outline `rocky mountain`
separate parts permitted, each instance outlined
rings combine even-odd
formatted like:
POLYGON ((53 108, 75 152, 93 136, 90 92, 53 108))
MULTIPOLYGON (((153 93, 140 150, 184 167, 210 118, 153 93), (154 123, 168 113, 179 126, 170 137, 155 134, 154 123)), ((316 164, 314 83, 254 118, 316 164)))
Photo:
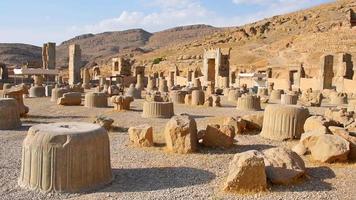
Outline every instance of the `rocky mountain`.
MULTIPOLYGON (((63 42, 57 46, 56 52, 57 60, 57 67, 62 68, 67 66, 68 60, 68 46, 71 44, 79 44, 82 50, 82 54, 84 63, 93 62, 100 62, 103 58, 115 56, 119 54, 134 54, 148 52, 155 49, 178 43, 182 41, 191 41, 207 35, 209 35, 219 30, 211 26, 203 25, 194 25, 190 26, 179 27, 155 33, 150 33, 142 29, 135 29, 122 31, 108 32, 97 34, 87 34, 78 36, 63 42)), ((30 61, 36 63, 41 63, 41 48, 39 47, 22 44, 0 44, 0 61, 9 64, 15 64, 20 65, 26 61, 30 61)))

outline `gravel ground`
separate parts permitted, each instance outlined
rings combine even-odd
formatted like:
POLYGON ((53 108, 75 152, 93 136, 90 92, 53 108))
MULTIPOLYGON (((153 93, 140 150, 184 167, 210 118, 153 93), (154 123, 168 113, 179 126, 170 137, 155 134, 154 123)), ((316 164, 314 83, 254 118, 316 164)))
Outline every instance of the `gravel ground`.
MULTIPOLYGON (((342 200, 351 199, 356 199, 355 185, 356 181, 356 163, 334 164, 324 164, 311 162, 308 157, 302 157, 306 163, 308 176, 304 182, 293 186, 281 186, 271 185, 268 192, 257 194, 241 195, 223 193, 221 189, 227 175, 228 165, 234 154, 254 149, 261 150, 277 146, 293 147, 297 141, 285 142, 277 142, 266 140, 256 135, 236 136, 236 146, 229 150, 225 150, 201 148, 199 153, 188 155, 179 155, 164 152, 164 140, 161 134, 168 119, 141 119, 142 105, 142 100, 136 100, 133 104, 133 110, 128 112, 113 112, 111 108, 89 109, 82 106, 75 106, 65 107, 56 105, 47 98, 36 98, 34 99, 25 99, 25 104, 30 107, 30 112, 27 118, 22 119, 23 125, 21 129, 12 131, 0 131, 0 142, 1 148, 0 159, 0 199, 147 199, 338 199, 342 200), (115 120, 115 130, 109 133, 111 144, 111 162, 114 175, 114 180, 110 185, 89 193, 77 194, 46 194, 39 192, 25 190, 16 185, 20 173, 21 157, 21 144, 29 127, 36 124, 64 121, 77 121, 92 122, 94 117, 101 114, 111 117, 115 120), (127 129, 131 126, 139 125, 145 123, 153 125, 156 147, 139 149, 128 145, 127 129)), ((199 129, 203 129, 209 123, 221 121, 222 117, 248 114, 248 112, 237 111, 234 104, 226 102, 223 97, 223 108, 213 108, 191 107, 183 105, 175 105, 175 113, 189 113, 196 119, 199 129)), ((310 113, 322 113, 325 108, 312 108, 310 113)))

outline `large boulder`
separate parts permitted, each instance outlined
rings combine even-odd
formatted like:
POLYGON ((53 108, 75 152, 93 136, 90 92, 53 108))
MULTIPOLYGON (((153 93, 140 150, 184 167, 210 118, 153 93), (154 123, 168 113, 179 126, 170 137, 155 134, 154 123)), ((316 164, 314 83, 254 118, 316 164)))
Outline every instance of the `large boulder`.
POLYGON ((329 128, 332 133, 333 134, 341 137, 346 140, 350 143, 350 146, 349 159, 354 160, 356 160, 356 134, 353 132, 349 132, 345 129, 340 127, 329 127, 329 128))
POLYGON ((245 152, 236 154, 233 159, 230 163, 228 177, 224 186, 224 190, 226 191, 243 193, 248 192, 258 192, 266 190, 267 186, 267 182, 266 177, 264 160, 260 152, 253 150, 245 152))
POLYGON ((345 161, 347 160, 350 149, 350 143, 341 137, 335 135, 325 134, 324 135, 320 135, 315 138, 313 144, 315 145, 310 146, 308 149, 310 150, 312 158, 318 161, 330 163, 335 162, 340 162, 345 161))
POLYGON ((205 131, 201 134, 202 136, 202 142, 204 146, 210 147, 229 148, 233 146, 235 134, 235 130, 233 126, 229 125, 222 125, 221 127, 218 125, 208 125, 205 131))
POLYGON ((266 172, 268 180, 275 184, 291 184, 296 182, 300 180, 305 174, 305 165, 303 159, 296 153, 288 149, 281 147, 273 148, 263 151, 263 155, 266 168, 266 172))
POLYGON ((166 142, 168 151, 172 151, 171 152, 184 154, 189 153, 196 152, 197 150, 198 139, 197 138, 197 127, 196 122, 193 118, 186 114, 180 114, 182 115, 172 117, 166 125, 164 132, 166 142))
POLYGON ((153 130, 152 126, 145 124, 143 125, 142 125, 134 127, 130 127, 128 131, 129 137, 129 139, 131 143, 132 144, 139 147, 149 147, 153 146, 153 130))
POLYGON ((304 124, 304 131, 307 132, 311 131, 318 130, 329 132, 328 127, 330 126, 334 126, 338 124, 334 121, 327 118, 323 116, 312 116, 308 118, 307 119, 304 124))

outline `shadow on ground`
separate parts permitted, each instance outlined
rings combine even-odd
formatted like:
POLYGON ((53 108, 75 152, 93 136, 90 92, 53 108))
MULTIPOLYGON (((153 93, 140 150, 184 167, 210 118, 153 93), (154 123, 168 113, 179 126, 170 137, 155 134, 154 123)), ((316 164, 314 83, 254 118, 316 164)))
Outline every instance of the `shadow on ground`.
POLYGON ((109 192, 135 192, 152 191, 175 188, 178 188, 203 184, 208 183, 215 178, 215 174, 204 170, 186 167, 163 167, 161 168, 148 168, 126 169, 113 169, 113 173, 114 179, 111 186, 103 190, 109 192))
POLYGON ((55 115, 57 116, 52 116, 36 115, 27 115, 26 118, 23 119, 32 119, 30 118, 35 119, 60 119, 63 118, 61 119, 65 118, 76 119, 89 118, 85 116, 61 116, 55 115))
POLYGON ((217 148, 213 148, 205 147, 201 145, 199 148, 199 153, 206 154, 233 154, 245 152, 251 150, 256 150, 260 151, 271 148, 273 148, 276 146, 260 144, 246 145, 240 145, 236 144, 232 147, 228 149, 217 148))
MULTIPOLYGON (((334 174, 333 170, 328 167, 323 166, 321 167, 306 168, 307 174, 307 178, 299 184, 297 184, 292 188, 293 192, 303 192, 308 191, 312 192, 319 191, 330 191, 334 189, 330 183, 326 182, 327 179, 331 179, 336 177, 335 172, 334 174)), ((291 191, 291 187, 289 186, 279 186, 275 185, 274 187, 273 185, 273 191, 276 192, 282 192, 291 191)))

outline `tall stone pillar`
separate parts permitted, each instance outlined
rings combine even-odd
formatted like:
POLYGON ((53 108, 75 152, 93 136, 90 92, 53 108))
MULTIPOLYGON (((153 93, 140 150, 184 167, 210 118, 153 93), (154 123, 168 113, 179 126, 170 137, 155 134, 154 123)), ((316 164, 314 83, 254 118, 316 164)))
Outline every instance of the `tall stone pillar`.
POLYGON ((174 71, 170 71, 169 73, 169 77, 168 88, 171 89, 175 84, 175 72, 174 71))
POLYGON ((80 76, 81 58, 81 50, 79 45, 75 44, 69 46, 69 84, 72 85, 76 84, 80 82, 80 76))
POLYGON ((83 71, 83 83, 82 87, 85 89, 90 89, 90 84, 89 86, 90 79, 90 75, 88 67, 87 69, 86 67, 83 71))
POLYGON ((42 50, 42 54, 43 68, 46 69, 55 69, 56 61, 56 43, 46 43, 45 45, 44 43, 42 50))
POLYGON ((320 90, 327 89, 332 89, 332 80, 334 76, 333 66, 334 60, 334 56, 332 55, 323 55, 321 58, 321 64, 320 83, 320 90))
POLYGON ((188 72, 187 80, 188 82, 192 82, 193 72, 194 71, 190 70, 188 72))

